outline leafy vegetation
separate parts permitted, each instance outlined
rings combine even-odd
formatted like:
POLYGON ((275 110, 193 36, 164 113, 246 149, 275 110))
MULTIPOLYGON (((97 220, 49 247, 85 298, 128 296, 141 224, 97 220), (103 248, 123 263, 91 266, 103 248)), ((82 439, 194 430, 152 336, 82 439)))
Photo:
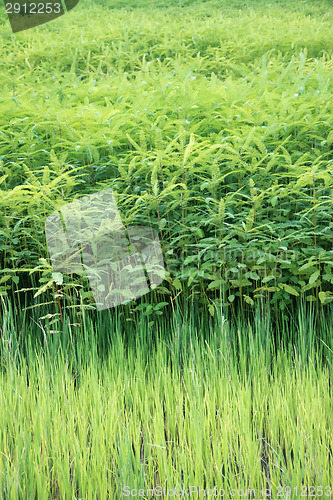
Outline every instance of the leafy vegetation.
POLYGON ((299 488, 313 486, 322 498, 332 498, 332 382, 333 258, 332 7, 329 1, 196 0, 163 0, 127 1, 82 0, 75 9, 51 23, 13 35, 3 11, 0 20, 0 418, 0 497, 6 499, 122 498, 124 486, 146 490, 157 485, 186 488, 192 485, 223 488, 227 499, 231 489, 254 490, 248 498, 268 498, 261 491, 268 488, 275 499, 281 491, 292 500, 301 497, 299 488), (105 311, 96 311, 86 277, 55 272, 50 264, 45 237, 45 221, 50 213, 79 197, 112 187, 125 225, 149 225, 159 232, 167 274, 164 283, 142 299, 105 311))
MULTIPOLYGON (((237 3, 222 2, 178 7, 108 11, 106 23, 104 6, 86 6, 46 26, 15 35, 3 30, 1 42, 1 202, 0 266, 2 292, 12 288, 57 291, 47 260, 44 226, 47 215, 75 197, 108 187, 113 187, 125 224, 149 224, 160 232, 168 274, 164 294, 179 292, 195 296, 207 308, 222 296, 231 307, 253 307, 256 302, 282 309, 293 304, 297 296, 326 305, 333 300, 332 121, 332 51, 331 8, 318 3, 297 2, 286 12, 284 3, 273 3, 264 8, 261 2, 237 3)), ((58 291, 72 297, 84 285, 81 278, 64 276, 58 291)))

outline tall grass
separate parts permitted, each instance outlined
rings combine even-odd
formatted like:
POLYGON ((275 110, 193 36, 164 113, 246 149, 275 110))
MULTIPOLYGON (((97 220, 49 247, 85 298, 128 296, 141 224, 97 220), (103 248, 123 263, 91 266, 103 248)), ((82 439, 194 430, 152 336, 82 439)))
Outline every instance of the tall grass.
POLYGON ((332 475, 332 408, 331 385, 333 344, 331 333, 332 315, 315 324, 311 312, 300 309, 293 323, 279 330, 272 329, 269 318, 262 318, 259 310, 253 322, 240 317, 235 321, 229 320, 219 311, 215 319, 176 306, 174 315, 159 317, 152 327, 142 314, 135 318, 135 326, 128 327, 126 319, 117 312, 92 313, 82 310, 80 324, 74 325, 69 318, 55 330, 33 316, 24 318, 10 310, 10 305, 2 304, 5 308, 1 330, 0 486, 2 498, 123 498, 124 487, 146 490, 161 485, 168 488, 197 486, 226 489, 225 499, 231 489, 256 489, 245 498, 262 498, 258 490, 271 489, 273 498, 277 498, 278 486, 292 487, 290 498, 299 498, 294 489, 303 486, 329 486, 332 475))

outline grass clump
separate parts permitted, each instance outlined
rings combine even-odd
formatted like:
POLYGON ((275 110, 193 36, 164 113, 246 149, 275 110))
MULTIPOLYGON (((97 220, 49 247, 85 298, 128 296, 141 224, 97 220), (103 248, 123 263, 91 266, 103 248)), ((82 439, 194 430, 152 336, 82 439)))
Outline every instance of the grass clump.
POLYGON ((95 315, 81 310, 81 325, 72 325, 67 318, 60 332, 53 331, 47 322, 15 316, 6 305, 6 322, 2 328, 0 385, 2 403, 0 413, 0 482, 2 498, 121 498, 127 488, 148 490, 157 486, 187 488, 191 485, 224 489, 226 498, 231 489, 256 490, 245 498, 260 498, 259 491, 269 489, 274 499, 280 486, 292 487, 290 498, 299 498, 296 488, 312 486, 329 486, 332 475, 332 411, 331 384, 333 347, 331 332, 332 315, 318 323, 313 322, 313 312, 300 309, 295 321, 273 332, 269 320, 260 317, 260 310, 252 323, 240 317, 236 322, 229 320, 219 312, 213 324, 209 317, 176 307, 174 315, 159 317, 152 328, 141 314, 136 319, 135 328, 126 326, 126 316, 106 312, 95 315))

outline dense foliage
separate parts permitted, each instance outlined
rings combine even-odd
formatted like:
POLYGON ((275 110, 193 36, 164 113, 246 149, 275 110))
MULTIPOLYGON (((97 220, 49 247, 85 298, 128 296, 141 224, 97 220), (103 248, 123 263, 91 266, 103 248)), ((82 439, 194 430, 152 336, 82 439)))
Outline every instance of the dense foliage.
POLYGON ((3 11, 0 24, 0 497, 6 499, 122 499, 125 487, 147 490, 156 486, 218 488, 226 492, 219 498, 332 498, 333 452, 332 447, 333 289, 332 40, 331 1, 197 0, 144 0, 137 8, 138 0, 82 0, 73 11, 47 25, 13 35, 3 11), (50 213, 77 198, 112 187, 125 225, 151 226, 159 232, 167 273, 166 281, 139 301, 97 312, 85 277, 53 272, 45 239, 45 221, 50 213))
POLYGON ((82 289, 85 302, 89 294, 81 277, 52 275, 44 233, 45 220, 52 211, 76 197, 109 187, 113 188, 125 224, 152 225, 160 234, 168 276, 159 292, 165 298, 180 292, 193 295, 213 313, 215 304, 222 298, 225 303, 250 307, 258 302, 283 308, 298 297, 325 304, 332 300, 333 271, 332 62, 332 10, 327 3, 294 2, 286 12, 286 2, 276 2, 264 8, 262 2, 191 3, 188 7, 106 10, 103 5, 83 6, 46 26, 12 35, 7 22, 1 34, 0 199, 0 291, 32 289, 42 297, 59 286, 58 293, 73 297, 82 289))

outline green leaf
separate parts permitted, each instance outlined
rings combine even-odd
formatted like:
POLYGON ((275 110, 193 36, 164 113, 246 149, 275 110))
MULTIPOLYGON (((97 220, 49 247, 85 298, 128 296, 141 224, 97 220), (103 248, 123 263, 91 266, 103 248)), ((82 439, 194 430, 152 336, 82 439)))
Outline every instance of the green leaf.
POLYGON ((172 281, 173 285, 177 290, 181 290, 182 289, 182 285, 180 280, 177 278, 172 281))
POLYGON ((254 280, 259 280, 260 278, 260 276, 255 272, 251 272, 248 274, 248 278, 249 277, 254 280))
POLYGON ((333 293, 329 292, 330 291, 325 292, 321 291, 319 294, 319 298, 322 304, 324 304, 328 302, 332 302, 333 300, 333 293))
POLYGON ((0 178, 0 184, 5 181, 8 176, 8 174, 4 175, 1 177, 0 178))
POLYGON ((298 269, 298 272, 302 272, 312 267, 315 267, 317 265, 317 261, 309 261, 298 269))
POLYGON ((295 296, 299 296, 299 294, 297 290, 291 286, 287 284, 281 284, 280 287, 281 287, 288 293, 295 296))
POLYGON ((52 277, 55 283, 59 285, 61 285, 63 282, 63 275, 59 272, 53 272, 52 275, 52 277))
POLYGON ((156 311, 163 308, 168 305, 169 305, 168 302, 162 302, 158 303, 155 307, 154 305, 154 310, 156 311))
POLYGON ((254 304, 254 302, 252 298, 247 295, 243 295, 245 302, 251 305, 252 307, 254 304))
POLYGON ((4 276, 0 279, 0 283, 4 283, 9 280, 12 276, 10 275, 6 275, 4 276))
POLYGON ((309 284, 313 284, 316 281, 320 274, 320 272, 321 271, 317 270, 316 271, 312 273, 309 279, 309 284))
POLYGON ((308 296, 307 295, 306 300, 309 302, 314 302, 316 301, 316 297, 312 295, 308 296))
POLYGON ((276 277, 275 276, 271 274, 272 275, 269 275, 264 278, 263 278, 262 282, 265 283, 266 283, 272 280, 276 279, 276 277))
POLYGON ((222 285, 226 283, 225 280, 216 280, 209 283, 208 288, 209 289, 213 290, 214 289, 219 289, 221 286, 222 285))
POLYGON ((329 145, 330 147, 333 143, 333 131, 332 129, 328 135, 327 140, 328 147, 329 145))
POLYGON ((275 196, 271 199, 271 203, 273 207, 275 207, 278 201, 278 197, 276 196, 275 196))

